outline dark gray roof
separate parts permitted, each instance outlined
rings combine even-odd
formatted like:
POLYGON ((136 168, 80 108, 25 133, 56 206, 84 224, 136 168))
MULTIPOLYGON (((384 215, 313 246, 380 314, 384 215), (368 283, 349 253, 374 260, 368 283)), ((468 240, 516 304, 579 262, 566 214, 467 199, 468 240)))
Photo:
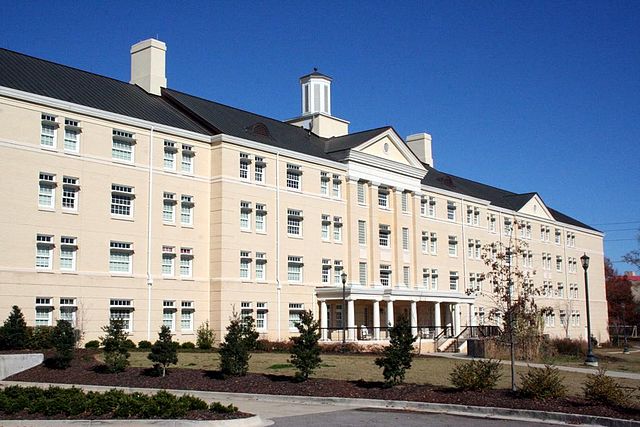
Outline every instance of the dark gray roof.
MULTIPOLYGON (((422 184, 437 188, 454 192, 489 201, 492 205, 515 211, 519 210, 533 197, 538 193, 533 192, 520 194, 501 189, 443 172, 425 164, 427 170, 427 174, 422 180, 422 184)), ((547 208, 555 220, 563 223, 597 231, 596 229, 557 211, 547 206, 547 208)))
POLYGON ((300 76, 300 80, 304 79, 308 77, 323 77, 327 79, 332 80, 331 77, 322 73, 318 72, 316 68, 314 68, 314 71, 301 77, 300 76))
POLYGON ((151 95, 137 86, 113 79, 0 48, 0 86, 6 87, 98 109, 195 132, 204 133, 204 129, 161 97, 151 95))

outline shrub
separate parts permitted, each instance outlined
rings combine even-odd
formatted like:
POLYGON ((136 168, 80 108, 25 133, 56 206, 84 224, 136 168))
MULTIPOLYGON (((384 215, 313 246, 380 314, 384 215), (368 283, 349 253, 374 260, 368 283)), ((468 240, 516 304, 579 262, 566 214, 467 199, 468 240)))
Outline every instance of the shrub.
POLYGON ((208 350, 212 348, 215 340, 215 335, 214 331, 210 329, 208 321, 203 322, 198 328, 196 332, 197 337, 196 342, 196 346, 200 349, 204 350, 208 350))
POLYGON ((293 344, 289 361, 297 370, 295 376, 297 380, 305 381, 320 365, 322 361, 320 357, 320 348, 318 343, 320 338, 319 326, 318 322, 314 320, 311 310, 300 313, 300 321, 296 326, 299 332, 299 336, 290 338, 293 344))
POLYGON ((126 349, 131 350, 136 348, 137 347, 135 343, 135 342, 130 339, 126 339, 124 342, 124 345, 126 349))
POLYGON ((233 413, 238 411, 237 407, 231 404, 225 406, 219 402, 215 401, 217 402, 212 402, 210 406, 209 405, 209 410, 215 413, 233 413))
POLYGON ((126 337, 127 335, 124 329, 124 322, 120 319, 115 319, 110 322, 110 324, 101 328, 106 335, 100 338, 102 346, 104 347, 104 353, 105 363, 109 372, 120 372, 125 370, 129 363, 128 359, 130 355, 128 351, 129 347, 126 337))
POLYGON ((606 369, 601 367, 598 370, 596 374, 589 374, 583 386, 583 390, 585 398, 594 402, 601 402, 608 405, 619 406, 624 406, 629 403, 630 397, 628 393, 626 393, 622 386, 612 378, 606 375, 606 369))
POLYGON ((185 349, 195 349, 195 344, 191 342, 185 342, 180 345, 180 348, 185 349))
POLYGON ((58 320, 56 326, 51 334, 54 344, 55 351, 54 362, 54 366, 61 369, 65 369, 69 367, 73 359, 77 336, 70 322, 63 320, 58 320))
POLYGON ((567 390, 563 383, 564 377, 560 376, 560 372, 557 368, 547 365, 543 368, 529 368, 527 372, 520 375, 521 385, 520 390, 521 396, 537 399, 559 398, 565 396, 567 390))
POLYGON ((290 352, 292 347, 292 341, 272 341, 264 339, 260 339, 262 340, 257 340, 256 345, 256 351, 267 352, 277 352, 279 353, 290 352))
POLYGON ((37 326, 35 327, 27 327, 27 342, 26 347, 30 349, 36 350, 49 349, 54 347, 53 330, 54 328, 50 326, 37 326))
POLYGON ((220 369, 223 375, 238 376, 246 375, 248 368, 248 364, 250 357, 250 351, 255 350, 257 339, 259 335, 255 330, 253 317, 248 317, 242 318, 235 312, 230 320, 225 337, 225 342, 221 344, 219 349, 220 359, 220 369))
POLYGON ((559 355, 570 356, 582 357, 586 356, 586 342, 584 341, 566 338, 556 339, 552 339, 550 342, 552 346, 559 355))
POLYGON ((494 388, 501 376, 501 365, 498 360, 474 360, 467 363, 456 365, 450 375, 450 379, 454 387, 463 390, 484 390, 494 388))
POLYGON ((96 349, 100 347, 100 341, 96 340, 92 340, 85 343, 85 348, 88 349, 96 349))
POLYGON ((178 343, 172 341, 171 332, 169 328, 165 325, 162 325, 160 330, 158 339, 151 348, 151 351, 148 355, 148 359, 154 362, 154 367, 157 372, 162 372, 162 376, 165 377, 167 365, 176 364, 178 361, 177 351, 178 347, 178 343))
POLYGON ((383 374, 386 386, 391 386, 403 383, 406 370, 410 368, 413 356, 413 344, 416 340, 412 333, 411 327, 407 318, 404 316, 389 330, 390 342, 389 346, 384 349, 382 356, 375 359, 375 364, 383 369, 383 374))
MULTIPOLYGON (((332 342, 330 343, 322 344, 321 349, 322 353, 352 353, 352 354, 369 352, 370 349, 351 342, 347 342, 343 347, 342 343, 336 342, 332 342)), ((382 353, 382 349, 379 353, 382 353)))
POLYGON ((0 331, 0 349, 12 350, 25 348, 27 344, 27 326, 20 308, 16 305, 14 305, 11 312, 5 321, 0 331))
POLYGON ((141 340, 137 345, 138 349, 142 349, 147 350, 151 348, 152 347, 152 343, 149 341, 145 340, 141 340))

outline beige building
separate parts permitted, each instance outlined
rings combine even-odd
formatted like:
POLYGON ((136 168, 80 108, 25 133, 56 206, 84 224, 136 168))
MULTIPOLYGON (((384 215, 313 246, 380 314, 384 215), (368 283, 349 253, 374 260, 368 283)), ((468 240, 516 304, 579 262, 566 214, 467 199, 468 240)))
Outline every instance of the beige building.
POLYGON ((21 306, 30 325, 53 325, 58 318, 72 320, 88 340, 97 338, 110 318, 123 318, 133 340, 154 339, 161 323, 172 327, 178 341, 195 341, 195 330, 207 320, 221 338, 232 312, 254 316, 260 336, 274 340, 288 339, 302 310, 312 309, 321 322, 323 340, 341 340, 344 327, 349 340, 373 342, 386 340, 386 327, 405 314, 426 347, 437 348, 469 326, 495 324, 489 317, 491 300, 467 289, 489 290, 483 280, 487 269, 480 257, 484 244, 526 241, 529 254, 515 261, 520 269, 536 273, 533 280, 546 292, 541 303, 555 308, 546 318, 546 334, 585 338, 586 316, 583 272, 579 258, 584 252, 590 257, 589 280, 593 334, 601 341, 608 340, 603 265, 603 233, 546 206, 537 193, 517 194, 447 174, 434 168, 429 134, 410 135, 404 140, 390 127, 348 134, 348 121, 331 116, 331 79, 316 71, 301 78, 302 116, 282 122, 168 89, 165 74, 165 44, 148 39, 131 47, 131 82, 122 82, 0 48, 0 157, 4 199, 9 202, 0 218, 0 313, 8 314, 12 305, 21 306), (343 301, 342 273, 347 279, 343 301))

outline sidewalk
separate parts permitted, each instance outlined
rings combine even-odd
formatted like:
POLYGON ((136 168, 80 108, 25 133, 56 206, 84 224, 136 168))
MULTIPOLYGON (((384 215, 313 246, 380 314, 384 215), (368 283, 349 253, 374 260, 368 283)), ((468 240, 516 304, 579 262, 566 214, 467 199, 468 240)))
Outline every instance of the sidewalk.
MULTIPOLYGON (((593 374, 597 372, 597 368, 589 367, 574 367, 558 365, 554 365, 561 371, 572 372, 587 374, 593 374)), ((431 356, 441 357, 459 360, 487 360, 489 359, 473 358, 469 357, 465 354, 457 353, 432 353, 428 355, 431 356)), ((619 371, 613 371, 607 370, 606 375, 611 377, 635 380, 640 380, 640 373, 636 373, 619 371)), ((527 367, 527 366, 539 368, 544 368, 545 364, 516 361, 514 365, 518 366, 527 367)), ((509 360, 500 360, 500 363, 507 365, 511 364, 509 360)))

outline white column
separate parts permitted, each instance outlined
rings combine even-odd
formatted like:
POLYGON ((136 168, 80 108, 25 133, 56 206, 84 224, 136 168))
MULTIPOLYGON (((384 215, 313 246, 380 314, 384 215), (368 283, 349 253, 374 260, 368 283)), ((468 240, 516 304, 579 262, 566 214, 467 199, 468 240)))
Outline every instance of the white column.
POLYGON ((417 302, 415 301, 411 301, 410 306, 410 323, 412 331, 412 335, 415 336, 418 334, 417 325, 417 302))
POLYGON ((380 338, 380 304, 378 300, 374 300, 373 303, 373 334, 374 340, 379 340, 380 338))
POLYGON ((459 304, 454 304, 454 314, 453 318, 455 335, 457 336, 460 332, 460 321, 461 323, 460 317, 460 313, 459 304))
POLYGON ((322 300, 320 302, 320 317, 321 337, 322 341, 327 341, 328 314, 326 301, 322 300))
POLYGON ((349 340, 355 340, 356 335, 355 324, 355 319, 354 300, 350 298, 347 302, 348 308, 348 322, 347 326, 348 328, 348 332, 347 336, 349 340))
POLYGON ((394 301, 390 300, 387 303, 387 324, 386 326, 390 327, 394 326, 394 313, 393 302, 394 301))
POLYGON ((434 332, 434 337, 438 335, 440 332, 439 328, 441 323, 441 321, 440 302, 436 302, 434 305, 434 327, 435 325, 434 332))

